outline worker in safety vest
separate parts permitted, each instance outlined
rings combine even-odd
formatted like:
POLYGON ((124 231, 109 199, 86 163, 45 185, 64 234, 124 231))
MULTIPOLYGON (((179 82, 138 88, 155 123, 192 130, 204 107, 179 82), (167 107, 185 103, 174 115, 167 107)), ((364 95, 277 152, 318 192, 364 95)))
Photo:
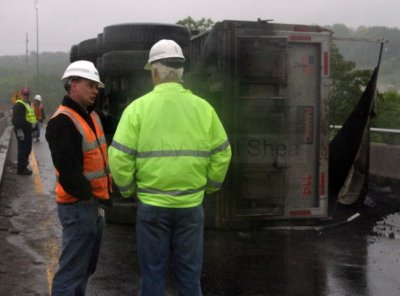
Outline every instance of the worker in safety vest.
POLYGON ((22 98, 17 99, 13 107, 12 116, 12 122, 14 126, 14 131, 16 135, 18 143, 18 155, 17 174, 22 175, 31 175, 32 171, 28 168, 29 160, 29 156, 31 152, 32 148, 32 131, 36 124, 36 118, 29 99, 30 93, 30 89, 25 87, 20 90, 22 98))
POLYGON ((35 95, 34 98, 32 105, 32 107, 34 111, 36 119, 37 119, 37 123, 34 129, 33 133, 33 137, 38 143, 40 140, 40 136, 41 126, 45 118, 44 107, 43 101, 41 96, 39 95, 35 95))
POLYGON ((201 295, 200 277, 203 258, 203 229, 204 221, 203 202, 204 194, 215 192, 220 188, 225 177, 231 157, 231 151, 226 133, 214 109, 208 102, 185 89, 181 86, 184 58, 180 46, 172 40, 160 40, 150 50, 148 63, 145 68, 150 70, 154 86, 153 91, 135 100, 124 110, 111 144, 109 148, 110 168, 115 183, 124 197, 130 197, 136 192, 138 200, 136 227, 138 259, 141 272, 141 282, 140 295, 164 295, 165 279, 169 258, 171 254, 177 283, 178 295, 201 295))
POLYGON ((86 286, 89 278, 95 271, 99 254, 104 222, 104 214, 103 205, 108 204, 111 188, 111 177, 108 171, 108 164, 107 149, 104 132, 98 115, 93 109, 94 103, 98 94, 98 88, 103 88, 104 84, 100 80, 99 74, 93 63, 86 61, 76 61, 68 66, 63 75, 62 80, 67 93, 57 110, 48 123, 46 131, 46 139, 49 144, 53 162, 56 169, 57 182, 55 191, 59 217, 63 228, 62 233, 62 253, 59 260, 59 268, 53 280, 51 296, 72 295, 85 295, 86 286))

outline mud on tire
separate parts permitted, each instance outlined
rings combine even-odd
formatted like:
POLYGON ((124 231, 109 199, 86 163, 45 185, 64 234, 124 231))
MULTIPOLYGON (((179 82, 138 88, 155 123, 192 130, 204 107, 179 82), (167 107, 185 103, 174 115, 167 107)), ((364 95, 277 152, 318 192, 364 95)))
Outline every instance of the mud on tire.
POLYGON ((79 43, 78 48, 78 56, 80 60, 87 60, 92 62, 96 65, 97 56, 98 58, 99 54, 97 42, 97 38, 93 38, 91 39, 85 40, 79 43))
POLYGON ((170 39, 175 41, 182 47, 188 45, 190 40, 190 34, 187 28, 179 25, 161 24, 131 23, 133 24, 122 24, 105 27, 103 33, 103 44, 105 52, 119 50, 149 50, 153 44, 162 39, 170 39))
POLYGON ((146 63, 148 59, 148 51, 142 50, 126 50, 122 51, 112 51, 107 53, 103 55, 102 62, 102 70, 105 75, 110 75, 112 76, 129 74, 137 70, 143 70, 146 63))

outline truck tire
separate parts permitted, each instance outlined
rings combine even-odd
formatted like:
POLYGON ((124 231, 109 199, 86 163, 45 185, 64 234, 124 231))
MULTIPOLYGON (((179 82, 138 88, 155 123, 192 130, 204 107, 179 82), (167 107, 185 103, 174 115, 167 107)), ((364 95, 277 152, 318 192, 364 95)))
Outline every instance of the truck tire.
POLYGON ((78 48, 78 56, 80 60, 85 60, 90 61, 96 64, 97 56, 98 58, 99 54, 97 43, 97 38, 93 38, 91 39, 85 40, 79 43, 78 48))
POLYGON ((103 39, 103 33, 101 33, 97 35, 97 47, 98 53, 101 57, 102 54, 104 54, 103 39))
POLYGON ((70 62, 72 63, 78 60, 79 59, 78 56, 78 45, 74 45, 71 47, 70 54, 70 62))
POLYGON ((105 217, 106 223, 111 224, 135 224, 136 216, 136 202, 132 199, 127 200, 120 198, 113 198, 113 208, 105 208, 105 217))
POLYGON ((162 39, 170 39, 176 41, 181 47, 188 46, 190 39, 190 35, 189 31, 186 27, 178 25, 168 24, 140 23, 132 23, 128 24, 113 25, 104 28, 103 33, 103 43, 105 52, 120 50, 149 50, 153 44, 162 39))
POLYGON ((128 75, 135 71, 139 70, 143 70, 146 63, 148 59, 148 51, 142 50, 125 50, 123 51, 112 51, 107 53, 103 55, 103 60, 102 70, 105 75, 115 76, 124 75, 128 75))
POLYGON ((103 75, 101 75, 103 72, 103 64, 102 57, 97 57, 96 62, 95 64, 97 69, 101 76, 103 75))

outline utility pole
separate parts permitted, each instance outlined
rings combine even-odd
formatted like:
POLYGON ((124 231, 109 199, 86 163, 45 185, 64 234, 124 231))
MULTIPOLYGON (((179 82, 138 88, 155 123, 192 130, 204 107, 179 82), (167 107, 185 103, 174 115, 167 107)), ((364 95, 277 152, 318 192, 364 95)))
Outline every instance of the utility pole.
POLYGON ((25 86, 23 87, 27 87, 28 83, 28 77, 27 79, 28 73, 28 33, 26 33, 26 37, 25 44, 26 45, 25 52, 25 86))
POLYGON ((39 93, 39 19, 38 8, 38 4, 39 0, 34 0, 34 7, 36 11, 36 49, 37 54, 36 61, 36 85, 37 93, 39 93))

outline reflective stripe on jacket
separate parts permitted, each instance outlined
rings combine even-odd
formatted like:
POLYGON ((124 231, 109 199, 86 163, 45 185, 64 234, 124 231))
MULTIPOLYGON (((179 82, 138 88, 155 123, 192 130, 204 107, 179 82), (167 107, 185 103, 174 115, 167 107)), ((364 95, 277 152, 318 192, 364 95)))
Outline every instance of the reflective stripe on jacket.
POLYGON ((32 124, 36 124, 37 122, 35 114, 33 109, 31 105, 27 103, 22 100, 17 100, 16 103, 20 103, 24 105, 26 109, 26 113, 25 117, 26 121, 32 124))
POLYGON ((205 191, 209 193, 220 189, 228 168, 231 156, 230 146, 224 129, 215 111, 208 102, 194 95, 190 91, 185 89, 178 83, 163 83, 155 87, 153 91, 131 103, 124 111, 114 135, 113 142, 109 148, 110 168, 114 181, 119 188, 122 196, 129 197, 136 191, 139 199, 144 203, 162 207, 175 208, 193 207, 201 204, 205 191))
MULTIPOLYGON (((55 117, 60 114, 64 114, 70 118, 79 132, 82 136, 83 166, 83 173, 86 179, 90 181, 92 188, 92 196, 98 199, 109 199, 109 192, 111 192, 111 177, 108 171, 108 165, 107 146, 103 130, 99 116, 96 112, 91 112, 90 116, 93 122, 96 131, 96 135, 89 125, 77 112, 70 108, 61 105, 52 117, 55 117)), ((56 190, 56 201, 59 203, 72 203, 78 201, 79 198, 72 196, 64 190, 61 184, 57 181, 56 190)), ((58 173, 56 169, 56 175, 58 178, 58 173)))

